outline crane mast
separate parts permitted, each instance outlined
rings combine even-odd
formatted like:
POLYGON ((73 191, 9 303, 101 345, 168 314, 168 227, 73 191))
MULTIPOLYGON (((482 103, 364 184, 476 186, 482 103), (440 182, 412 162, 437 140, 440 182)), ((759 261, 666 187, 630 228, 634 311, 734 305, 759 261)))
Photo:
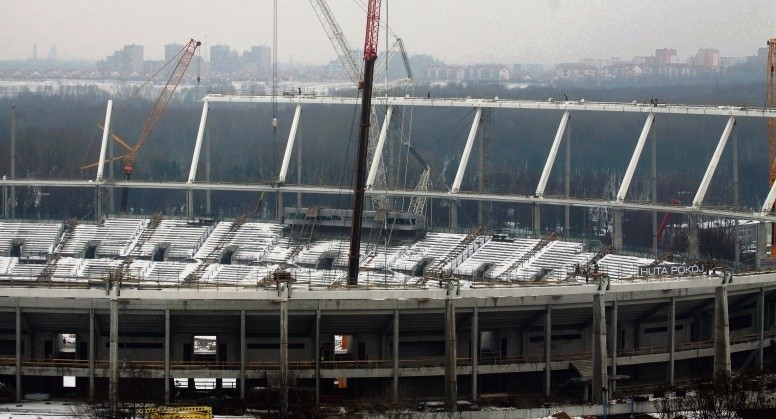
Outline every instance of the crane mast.
POLYGON ((350 246, 348 260, 348 285, 358 285, 358 280, 360 243, 366 179, 366 165, 369 135, 373 78, 375 62, 377 55, 380 10, 381 0, 370 0, 368 4, 365 40, 364 45, 364 73, 363 81, 360 86, 362 93, 360 122, 359 139, 356 166, 356 179, 354 187, 352 221, 350 246))
MULTIPOLYGON (((767 108, 776 108, 776 38, 772 38, 767 41, 768 51, 766 66, 767 88, 767 108)), ((773 185, 776 180, 776 118, 768 118, 768 152, 770 168, 769 179, 769 185, 773 185)), ((776 257, 776 222, 772 226, 772 243, 770 253, 772 257, 776 257)), ((776 210, 775 206, 772 210, 776 210)))

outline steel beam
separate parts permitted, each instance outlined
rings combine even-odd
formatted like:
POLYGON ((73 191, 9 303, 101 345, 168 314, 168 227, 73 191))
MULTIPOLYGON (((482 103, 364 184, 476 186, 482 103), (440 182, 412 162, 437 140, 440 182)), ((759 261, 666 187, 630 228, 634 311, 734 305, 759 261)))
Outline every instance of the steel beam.
MULTIPOLYGON (((661 104, 657 106, 647 103, 618 103, 612 102, 513 100, 501 99, 454 98, 397 97, 372 97, 372 103, 381 105, 453 108, 472 108, 476 107, 506 109, 572 111, 613 112, 630 113, 721 116, 776 118, 776 108, 750 108, 735 106, 713 106, 670 104, 661 104)), ((204 97, 203 101, 214 103, 255 103, 293 105, 298 103, 352 106, 360 103, 360 98, 335 96, 252 96, 211 94, 204 97)))
POLYGON ((207 101, 205 101, 203 107, 200 123, 198 131, 189 174, 187 183, 191 183, 195 182, 198 163, 200 156, 201 145, 203 140, 205 127, 207 120, 209 106, 207 101))
POLYGON ((95 397, 95 348, 97 344, 95 340, 95 326, 94 309, 90 307, 89 314, 89 325, 88 352, 89 374, 89 394, 88 392, 89 401, 94 401, 95 397))
POLYGON ((165 403, 169 405, 170 401, 170 361, 171 323, 170 310, 165 308, 164 318, 165 316, 164 347, 164 395, 165 403))
POLYGON ((693 201, 693 207, 697 208, 701 206, 709 185, 713 177, 727 141, 735 125, 735 118, 731 116, 728 120, 727 124, 719 141, 711 160, 709 164, 693 201))
POLYGON ((113 106, 113 101, 109 99, 107 106, 105 120, 98 164, 97 168, 96 181, 100 181, 103 179, 104 167, 110 127, 112 110, 113 106))
POLYGON ((551 352, 552 330, 552 307, 549 303, 544 314, 545 319, 544 330, 545 328, 544 350, 544 385, 545 395, 547 396, 551 395, 551 364, 552 356, 551 352))
POLYGON ((17 305, 15 313, 15 369, 16 391, 16 402, 20 403, 22 399, 22 379, 21 368, 22 346, 22 336, 21 332, 22 328, 21 323, 21 307, 17 305))
POLYGON ((459 192, 472 147, 477 133, 482 113, 482 107, 477 107, 475 115, 467 140, 465 147, 461 156, 461 160, 453 183, 450 191, 454 194, 459 192))
POLYGON ((366 189, 372 189, 374 185, 374 181, 378 171, 388 131, 391 122, 393 110, 393 106, 388 106, 385 117, 378 139, 372 159, 370 168, 366 184, 366 189))
POLYGON ((290 160, 292 154, 301 114, 302 111, 301 104, 297 104, 292 123, 281 167, 277 181, 280 184, 285 183, 290 160))
POLYGON ((617 194, 617 202, 623 202, 627 193, 634 173, 642 152, 645 143, 652 126, 655 117, 654 114, 650 113, 647 118, 628 166, 619 190, 617 194))
POLYGON ((566 110, 563 114, 547 159, 538 184, 535 194, 536 197, 543 197, 547 182, 555 160, 565 130, 569 119, 570 112, 566 110))

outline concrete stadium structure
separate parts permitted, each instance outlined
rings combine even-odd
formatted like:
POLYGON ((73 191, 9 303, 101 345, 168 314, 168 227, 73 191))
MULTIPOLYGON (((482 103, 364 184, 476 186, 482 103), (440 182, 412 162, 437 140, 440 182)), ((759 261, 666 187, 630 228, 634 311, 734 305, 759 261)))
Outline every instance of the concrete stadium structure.
MULTIPOLYGON (((615 385, 667 384, 704 374, 729 374, 740 367, 762 368, 770 356, 776 318, 776 276, 764 262, 767 223, 775 221, 776 186, 772 187, 758 212, 705 207, 703 200, 737 117, 776 117, 776 110, 666 105, 480 100, 385 99, 385 105, 468 107, 477 110, 451 191, 371 190, 373 194, 535 204, 533 237, 508 239, 496 234, 428 232, 423 238, 397 237, 384 247, 364 242, 358 287, 345 286, 345 244, 340 237, 307 237, 282 224, 195 218, 192 194, 199 190, 230 190, 330 194, 347 193, 340 187, 289 185, 285 178, 294 144, 292 127, 278 180, 266 185, 225 184, 195 179, 210 103, 271 103, 268 97, 207 96, 187 182, 114 181, 103 177, 101 168, 94 180, 2 179, 5 221, 0 224, 0 380, 15 387, 17 400, 31 391, 117 400, 141 388, 167 402, 196 390, 197 380, 214 379, 216 389, 245 399, 257 387, 276 387, 287 404, 290 388, 309 388, 317 401, 381 397, 387 400, 443 399, 452 407, 456 400, 495 392, 584 393, 596 403, 615 385), (735 273, 715 265, 677 264, 589 249, 586 244, 542 236, 540 209, 547 205, 613 208, 613 248, 622 247, 622 210, 653 211, 653 232, 657 228, 656 211, 668 211, 697 216, 757 221, 757 271, 735 273), (552 110, 564 113, 534 196, 500 195, 461 191, 461 182, 484 108, 552 110), (570 111, 644 113, 648 117, 615 200, 594 200, 569 196, 569 152, 566 157, 566 196, 546 197, 545 188, 564 134, 570 111), (652 188, 652 202, 637 202, 625 198, 656 113, 726 117, 728 122, 691 206, 659 204, 652 188), (187 219, 106 217, 98 198, 95 223, 17 222, 7 203, 15 201, 13 188, 27 186, 95 188, 117 187, 188 190, 187 219)), ((302 104, 353 105, 353 99, 301 97, 274 98, 296 106, 294 127, 302 104)), ((104 163, 110 112, 109 104, 100 161, 104 163)), ((570 230, 567 210, 564 231, 570 230)))
MULTIPOLYGON (((377 261, 391 253, 389 265, 362 269, 360 287, 348 289, 338 253, 347 244, 321 238, 303 245, 274 224, 228 221, 218 223, 147 219, 109 218, 98 224, 0 223, 0 231, 9 232, 0 247, 16 256, 0 257, 0 378, 17 390, 17 397, 33 392, 90 397, 117 397, 139 385, 168 402, 181 392, 192 394, 197 379, 211 378, 219 390, 244 398, 251 389, 290 381, 290 387, 314 389, 317 401, 383 396, 386 400, 475 398, 483 392, 583 392, 611 385, 668 384, 714 371, 729 374, 733 368, 761 368, 770 356, 776 318, 776 273, 762 271, 733 276, 728 271, 686 271, 683 276, 639 276, 637 267, 651 260, 586 252, 581 243, 524 239, 499 243, 493 236, 433 233, 420 240, 409 239, 378 251, 377 261), (492 277, 454 269, 498 251, 493 246, 520 246, 522 240, 529 245, 513 252, 521 276, 492 269, 492 277), (440 280, 401 264, 411 257, 431 267, 441 260, 453 275, 440 280), (296 248, 295 265, 282 268, 290 277, 280 277, 278 267, 296 248), (535 273, 553 257, 561 261, 540 277, 535 273), (576 265, 601 267, 586 280, 576 265), (230 249, 231 264, 213 262, 212 254, 221 257, 230 249), (201 339, 215 339, 209 350, 199 350, 201 339), (76 377, 72 388, 63 386, 63 376, 76 377), (182 239, 164 249, 171 234, 182 239), (334 259, 329 267, 318 266, 325 257, 334 259), (452 252, 466 256, 455 261, 446 257, 452 252)), ((591 391, 588 397, 600 402, 600 391, 591 391)))

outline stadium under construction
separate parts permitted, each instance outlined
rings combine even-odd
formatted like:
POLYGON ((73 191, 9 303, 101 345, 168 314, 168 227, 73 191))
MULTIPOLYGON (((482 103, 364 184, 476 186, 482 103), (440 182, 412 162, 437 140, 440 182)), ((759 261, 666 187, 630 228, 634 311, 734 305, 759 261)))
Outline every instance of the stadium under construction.
MULTIPOLYGON (((353 105, 356 99, 296 95, 273 98, 207 95, 187 182, 104 179, 101 169, 92 180, 3 179, 4 202, 13 202, 11 188, 29 186, 96 189, 117 187, 187 190, 189 216, 116 217, 97 204, 95 221, 48 222, 12 219, 5 204, 0 241, 0 380, 14 389, 17 400, 30 393, 114 400, 130 397, 139 387, 167 403, 196 394, 219 392, 246 400, 256 388, 276 388, 287 403, 290 392, 304 390, 317 402, 380 398, 390 401, 474 399, 492 393, 577 394, 600 404, 603 390, 637 384, 671 384, 707 373, 728 374, 740 368, 762 368, 771 357, 776 320, 776 274, 767 255, 767 226, 776 220, 772 211, 776 188, 771 188, 759 211, 705 207, 704 197, 737 118, 775 118, 776 110, 627 103, 410 98, 374 99, 386 106, 468 107, 477 111, 450 191, 382 188, 370 174, 368 196, 409 197, 420 211, 398 212, 378 209, 365 214, 361 247, 357 285, 347 283, 347 240, 334 233, 349 224, 350 212, 336 209, 288 207, 277 222, 210 218, 193 213, 192 194, 210 190, 263 191, 270 193, 348 193, 341 188, 289 184, 285 179, 295 139, 292 127, 278 180, 266 185, 228 184, 195 179, 209 107, 224 103, 267 103, 284 100, 293 108, 316 104, 353 105), (461 191, 461 183, 484 112, 527 109, 555 111, 563 116, 534 195, 498 195, 461 191), (545 195, 545 188, 571 112, 641 113, 647 119, 615 199, 592 200, 565 196, 545 195), (627 194, 656 113, 726 118, 727 123, 691 206, 629 200, 627 194), (753 221, 756 226, 756 267, 744 272, 723 263, 698 260, 697 247, 682 262, 622 253, 622 211, 687 213, 690 222, 700 216, 753 221), (423 198, 508 202, 535 206, 533 233, 517 236, 507 231, 446 232, 428 228, 423 210, 423 198), (545 206, 565 206, 568 232, 568 206, 609 208, 614 211, 612 246, 599 247, 542 230, 540 213, 545 206)), ((373 161, 380 161, 382 149, 373 149, 373 161)), ((102 145, 107 142, 108 116, 102 145)), ((293 128, 302 117, 295 112, 293 128)))

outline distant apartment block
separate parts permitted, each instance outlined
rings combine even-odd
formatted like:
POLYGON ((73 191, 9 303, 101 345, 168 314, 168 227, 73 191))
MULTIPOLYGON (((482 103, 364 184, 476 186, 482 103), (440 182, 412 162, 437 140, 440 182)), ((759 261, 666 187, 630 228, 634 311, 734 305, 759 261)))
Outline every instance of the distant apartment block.
POLYGON ((142 45, 131 44, 124 46, 124 48, 115 52, 105 60, 104 65, 104 70, 111 72, 115 72, 121 75, 140 75, 144 74, 144 62, 143 58, 144 54, 144 49, 142 45))

